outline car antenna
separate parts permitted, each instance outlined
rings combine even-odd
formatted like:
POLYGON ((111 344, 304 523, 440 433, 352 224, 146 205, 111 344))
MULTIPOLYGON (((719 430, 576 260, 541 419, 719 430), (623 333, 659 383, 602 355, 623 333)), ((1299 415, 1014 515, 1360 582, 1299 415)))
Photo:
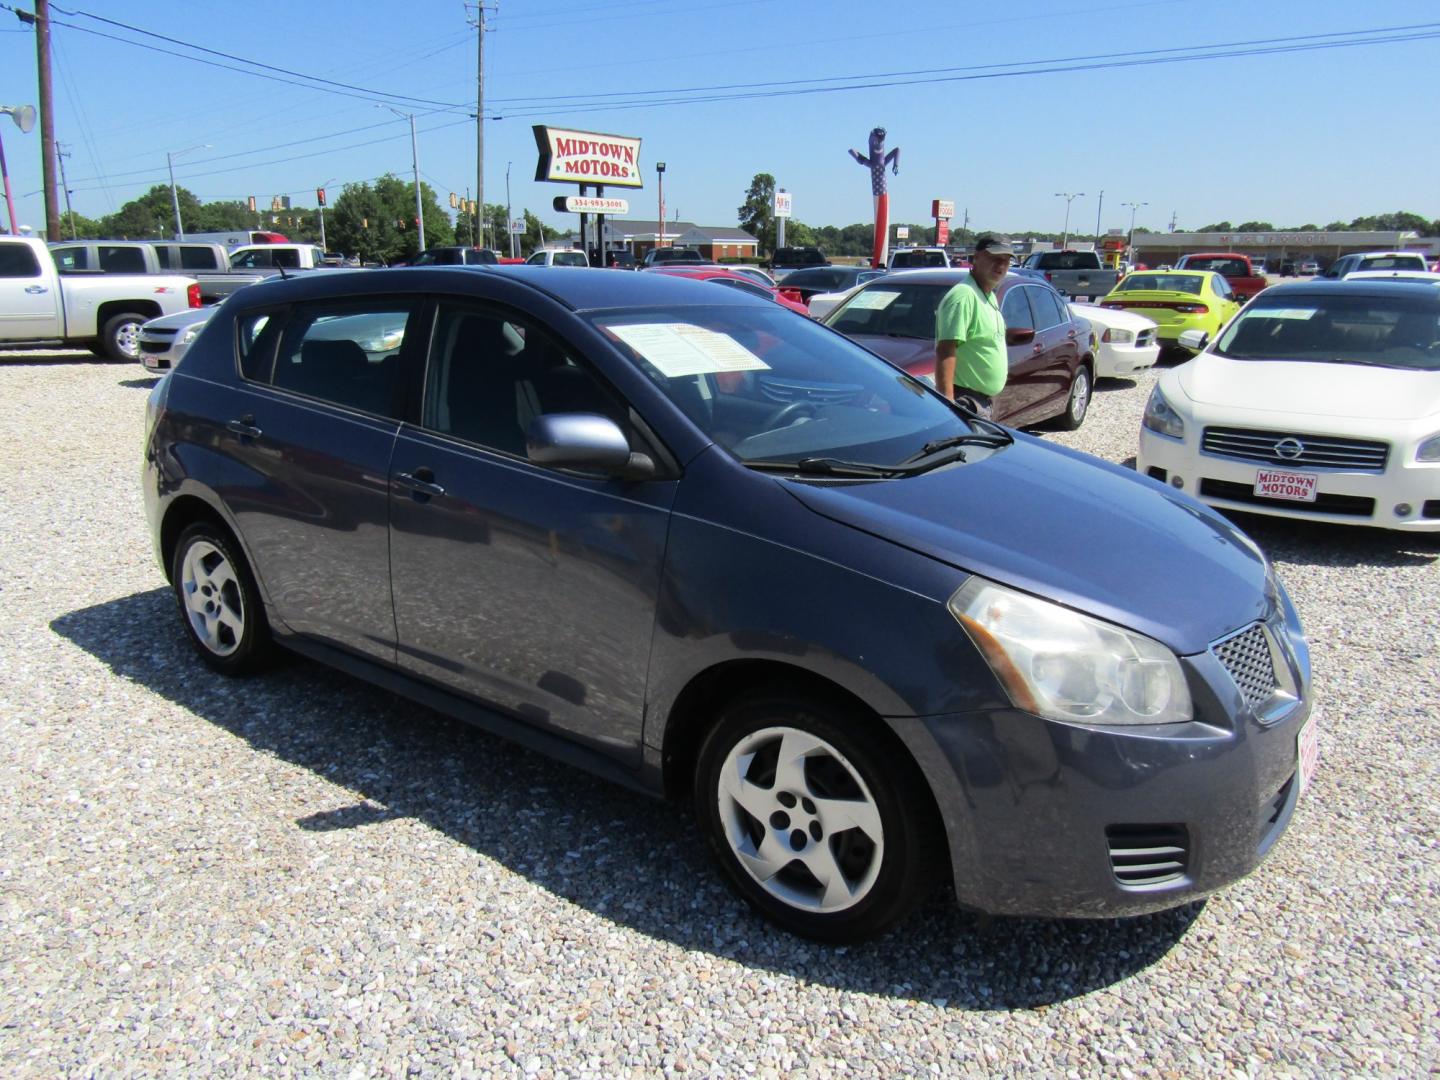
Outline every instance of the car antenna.
POLYGON ((283 264, 276 264, 276 267, 282 280, 288 280, 288 276, 285 271, 285 268, 283 264))

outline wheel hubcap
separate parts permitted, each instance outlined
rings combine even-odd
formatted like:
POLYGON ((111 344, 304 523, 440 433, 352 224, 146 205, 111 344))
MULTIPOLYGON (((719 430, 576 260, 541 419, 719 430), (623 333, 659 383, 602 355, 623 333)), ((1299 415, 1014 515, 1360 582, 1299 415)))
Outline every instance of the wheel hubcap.
POLYGON ((243 593, 233 567, 218 548, 206 541, 196 541, 186 552, 181 571, 181 589, 187 616, 197 637, 206 649, 217 656, 229 656, 239 647, 243 636, 245 617, 243 593))
POLYGON ((1090 394, 1088 378, 1083 371, 1077 374, 1073 395, 1072 415, 1077 419, 1083 418, 1087 409, 1090 394))
POLYGON ((781 726, 763 729, 741 739, 726 757, 717 794, 719 815, 732 851, 745 870, 770 895, 792 907, 814 913, 838 912, 859 903, 874 886, 884 857, 883 827, 872 795, 855 767, 835 748, 822 739, 795 728, 781 726))
POLYGON ((140 323, 125 323, 119 329, 116 335, 117 346, 126 357, 132 359, 138 358, 140 352, 138 338, 140 323))

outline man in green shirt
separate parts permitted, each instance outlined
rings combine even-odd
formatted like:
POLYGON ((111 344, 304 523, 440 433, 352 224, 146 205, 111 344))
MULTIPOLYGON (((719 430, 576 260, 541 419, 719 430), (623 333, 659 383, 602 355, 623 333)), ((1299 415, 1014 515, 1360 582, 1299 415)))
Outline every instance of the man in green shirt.
POLYGON ((1006 329, 994 291, 1008 272, 1013 256, 1013 245, 1009 237, 987 234, 977 238, 970 274, 946 294, 937 309, 935 386, 942 395, 963 404, 981 416, 989 418, 993 399, 1004 387, 1008 371, 1006 329))

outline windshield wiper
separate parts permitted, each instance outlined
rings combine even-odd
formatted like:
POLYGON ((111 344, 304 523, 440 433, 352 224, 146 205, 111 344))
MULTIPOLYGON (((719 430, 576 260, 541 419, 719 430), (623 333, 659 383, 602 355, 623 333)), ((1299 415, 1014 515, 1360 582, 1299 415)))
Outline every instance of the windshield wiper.
MULTIPOLYGON (((1012 437, 1001 428, 996 434, 974 432, 932 441, 927 443, 915 454, 901 462, 903 466, 920 461, 944 450, 967 446, 978 446, 997 449, 1010 445, 1013 441, 1012 437)), ((957 455, 960 461, 965 460, 963 453, 957 455)))
POLYGON ((745 461, 746 467, 763 471, 796 472, 817 475, 872 478, 891 478, 907 470, 862 463, 849 462, 827 457, 810 457, 792 461, 768 460, 764 459, 745 461))

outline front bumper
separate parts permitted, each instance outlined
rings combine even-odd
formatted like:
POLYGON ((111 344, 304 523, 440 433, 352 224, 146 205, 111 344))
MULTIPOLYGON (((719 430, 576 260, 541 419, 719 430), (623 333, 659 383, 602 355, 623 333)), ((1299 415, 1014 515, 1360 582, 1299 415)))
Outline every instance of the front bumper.
POLYGON ((1296 695, 1280 695, 1254 710, 1214 652, 1183 658, 1195 703, 1194 722, 1143 728, 1097 728, 1057 723, 1014 710, 892 721, 927 775, 945 823, 957 900, 965 906, 996 914, 1048 917, 1110 917, 1159 911, 1198 898, 1241 878, 1257 867, 1286 828, 1301 796, 1300 737, 1310 719, 1308 653, 1281 618, 1266 624, 1283 645, 1296 695))
POLYGON ((1098 345, 1096 361, 1097 365, 1096 378, 1129 376, 1154 366, 1159 356, 1161 346, 1153 333, 1145 345, 1129 343, 1110 343, 1102 342, 1098 345))
POLYGON ((1204 420, 1185 416, 1185 436, 1179 440, 1141 427, 1136 471, 1185 492, 1216 508, 1303 520, 1366 526, 1410 532, 1440 532, 1440 465, 1397 460, 1399 447, 1394 447, 1383 472, 1366 472, 1310 466, 1295 467, 1291 471, 1317 476, 1315 502, 1292 501, 1254 496, 1254 487, 1259 469, 1289 468, 1208 453, 1201 449, 1204 420))

